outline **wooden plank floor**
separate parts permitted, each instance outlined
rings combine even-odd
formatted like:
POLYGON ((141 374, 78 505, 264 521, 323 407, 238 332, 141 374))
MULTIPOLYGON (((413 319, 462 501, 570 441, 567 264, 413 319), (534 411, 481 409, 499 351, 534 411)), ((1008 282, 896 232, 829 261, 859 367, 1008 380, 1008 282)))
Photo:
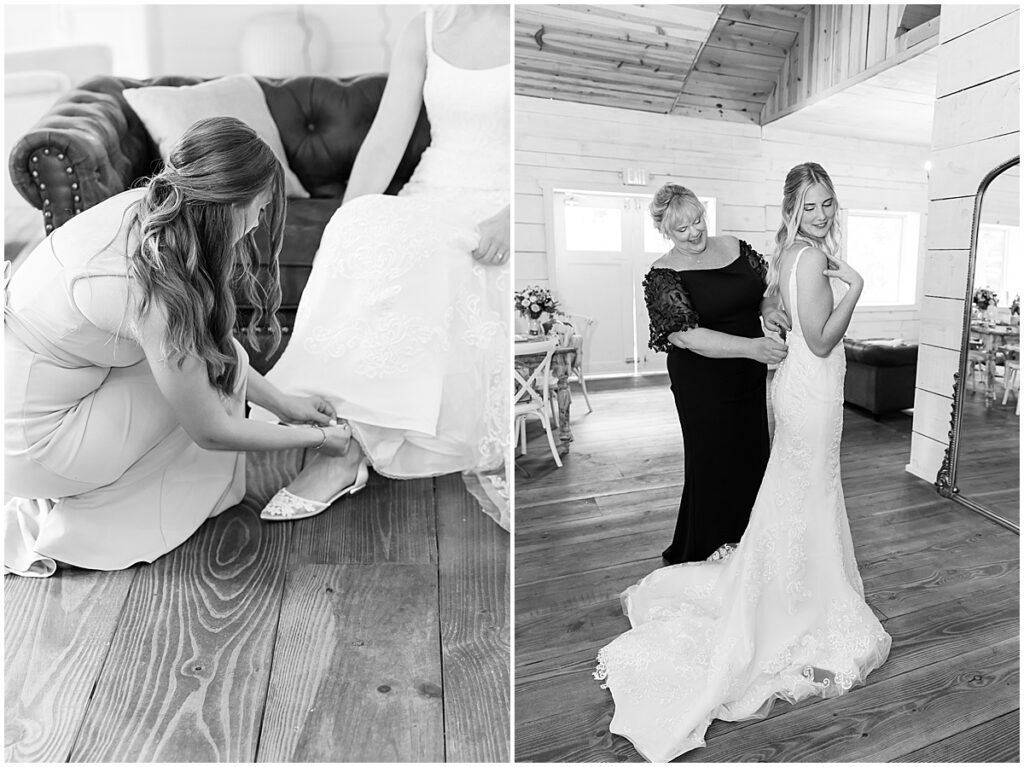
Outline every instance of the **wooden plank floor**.
POLYGON ((509 536, 481 513, 457 476, 399 482, 372 475, 368 489, 315 518, 292 523, 260 523, 260 502, 298 469, 299 451, 262 456, 249 466, 250 494, 242 504, 207 522, 187 543, 156 562, 112 574, 66 569, 47 581, 5 577, 5 762, 45 761, 368 762, 508 761, 509 751, 509 536))
MULTIPOLYGON (((911 418, 901 413, 878 420, 847 408, 842 449, 844 487, 856 551, 869 603, 894 639, 890 658, 863 686, 829 701, 813 700, 794 706, 778 701, 767 719, 734 723, 714 722, 708 732, 708 747, 686 754, 680 761, 868 761, 1019 761, 1019 539, 1015 534, 938 495, 932 486, 904 472, 909 456, 911 418)), ((629 627, 619 605, 619 592, 662 564, 659 554, 671 536, 681 491, 682 446, 673 402, 664 376, 618 385, 610 381, 591 384, 592 415, 574 392, 573 442, 560 469, 555 468, 541 431, 531 430, 528 456, 518 459, 516 498, 516 761, 643 761, 626 740, 607 732, 613 708, 611 697, 591 676, 597 650, 629 627)))
POLYGON ((1004 389, 998 385, 996 390, 998 399, 986 409, 982 393, 968 390, 964 402, 956 483, 961 494, 975 500, 1004 518, 1020 525, 1020 495, 1019 476, 1020 454, 1020 416, 1015 414, 1016 401, 1012 394, 1005 405, 1001 405, 1004 389))

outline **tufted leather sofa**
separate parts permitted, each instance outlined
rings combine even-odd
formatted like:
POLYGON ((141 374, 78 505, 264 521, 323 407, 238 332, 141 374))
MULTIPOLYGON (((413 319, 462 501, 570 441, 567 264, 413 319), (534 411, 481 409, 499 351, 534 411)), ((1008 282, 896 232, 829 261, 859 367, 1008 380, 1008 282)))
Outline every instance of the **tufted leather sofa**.
POLYGON ((859 339, 845 338, 844 343, 847 365, 844 396, 846 402, 866 409, 872 413, 876 420, 880 414, 914 407, 918 345, 898 339, 859 339))
MULTIPOLYGON (((83 210, 136 185, 162 167, 158 149, 141 121, 121 95, 125 89, 150 85, 183 86, 204 82, 201 78, 168 77, 140 80, 103 76, 87 80, 59 99, 31 130, 16 143, 9 159, 11 179, 19 193, 42 213, 47 234, 83 210)), ((256 78, 264 92, 270 112, 278 128, 290 167, 312 197, 289 200, 281 263, 282 306, 279 315, 284 335, 281 346, 271 355, 249 348, 254 368, 267 371, 283 350, 324 227, 340 203, 357 153, 377 112, 387 76, 373 73, 352 78, 305 76, 282 79, 256 78)), ((395 194, 410 177, 430 139, 429 126, 424 109, 387 193, 395 194)), ((246 306, 239 305, 239 323, 248 321, 246 306)))

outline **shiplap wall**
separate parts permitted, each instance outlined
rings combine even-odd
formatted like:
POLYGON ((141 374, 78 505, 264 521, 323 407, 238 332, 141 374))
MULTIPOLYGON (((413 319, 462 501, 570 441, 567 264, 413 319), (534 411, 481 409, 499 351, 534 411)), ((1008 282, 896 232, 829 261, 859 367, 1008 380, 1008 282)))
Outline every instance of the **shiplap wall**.
POLYGON ((1019 6, 943 5, 941 18, 938 79, 932 145, 933 166, 929 188, 929 217, 916 396, 909 472, 933 482, 942 463, 950 426, 954 374, 958 368, 975 195, 982 180, 995 167, 1019 154, 1019 6))
MULTIPOLYGON (((780 218, 781 193, 785 174, 792 166, 805 161, 819 162, 830 172, 844 207, 921 213, 923 234, 928 202, 927 178, 924 169, 928 149, 917 146, 848 139, 783 129, 664 115, 520 96, 516 98, 516 183, 515 272, 517 287, 532 284, 551 285, 553 241, 546 219, 544 190, 553 188, 652 193, 669 179, 690 186, 698 194, 717 198, 718 232, 737 235, 767 254, 780 218), (647 188, 624 187, 619 174, 627 167, 646 169, 652 176, 647 188)), ((858 309, 850 330, 851 337, 918 337, 917 308, 891 310, 866 308, 858 309)))
POLYGON ((756 126, 658 114, 522 96, 515 97, 516 138, 515 207, 515 273, 517 285, 548 283, 553 270, 548 258, 554 247, 546 223, 544 187, 653 194, 660 185, 671 179, 690 186, 697 194, 718 198, 718 230, 742 236, 758 248, 764 247, 763 166, 760 149, 760 129, 756 126), (619 173, 628 167, 646 169, 652 178, 648 187, 624 187, 619 173))

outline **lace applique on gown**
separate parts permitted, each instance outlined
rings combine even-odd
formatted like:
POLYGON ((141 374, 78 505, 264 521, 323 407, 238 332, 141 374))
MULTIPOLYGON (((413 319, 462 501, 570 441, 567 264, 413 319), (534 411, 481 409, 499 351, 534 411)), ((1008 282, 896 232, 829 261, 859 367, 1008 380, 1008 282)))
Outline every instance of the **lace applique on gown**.
MULTIPOLYGON (((354 433, 378 473, 395 478, 435 476, 460 471, 488 514, 508 528, 508 355, 510 266, 481 266, 470 253, 480 240, 475 226, 508 204, 510 183, 509 152, 510 99, 508 65, 474 71, 453 66, 434 51, 431 36, 432 12, 426 14, 427 69, 423 92, 431 127, 431 140, 410 180, 397 196, 365 195, 341 206, 327 225, 299 306, 292 340, 267 378, 284 391, 298 394, 321 393, 330 397, 340 416, 351 421, 354 433)), ((257 411, 253 417, 272 419, 267 411, 257 411)))
MULTIPOLYGON (((796 306, 795 263, 789 280, 793 328, 788 338, 789 353, 773 379, 771 392, 777 420, 771 455, 747 528, 737 549, 727 556, 658 569, 622 594, 622 604, 633 628, 600 650, 595 678, 604 679, 617 707, 609 731, 627 737, 648 761, 667 761, 704 744, 705 731, 714 718, 732 721, 766 715, 776 697, 793 702, 812 696, 828 697, 843 694, 886 660, 892 641, 866 603, 850 534, 840 474, 845 352, 839 343, 825 359, 813 355, 804 339, 796 306)), ((836 301, 847 286, 832 280, 836 301)))

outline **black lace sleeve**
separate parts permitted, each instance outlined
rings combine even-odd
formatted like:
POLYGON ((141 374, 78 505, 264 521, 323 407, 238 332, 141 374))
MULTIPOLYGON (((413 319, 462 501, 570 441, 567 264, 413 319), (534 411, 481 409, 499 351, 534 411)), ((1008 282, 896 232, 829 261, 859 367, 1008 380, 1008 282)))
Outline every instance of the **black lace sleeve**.
POLYGON ((656 351, 669 351, 674 347, 667 339, 671 333, 690 329, 699 326, 699 317, 692 305, 688 294, 681 282, 677 273, 668 269, 652 269, 645 277, 643 284, 650 325, 650 348, 656 351))
POLYGON ((750 246, 747 242, 740 240, 740 246, 741 254, 746 257, 751 267, 761 278, 763 288, 767 289, 767 282, 768 264, 766 259, 750 246))

